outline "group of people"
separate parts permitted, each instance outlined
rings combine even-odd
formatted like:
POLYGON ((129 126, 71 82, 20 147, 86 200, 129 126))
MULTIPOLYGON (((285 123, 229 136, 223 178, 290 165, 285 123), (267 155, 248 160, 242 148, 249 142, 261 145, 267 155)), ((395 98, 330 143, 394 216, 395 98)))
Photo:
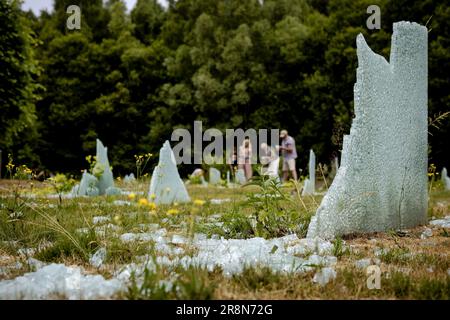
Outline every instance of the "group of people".
MULTIPOLYGON (((280 158, 279 155, 281 153, 283 163, 282 164, 282 181, 287 181, 291 175, 294 180, 297 180, 296 164, 297 152, 294 138, 288 135, 287 130, 282 130, 280 133, 281 144, 274 147, 269 146, 267 143, 262 143, 260 147, 260 161, 262 166, 261 170, 261 174, 271 176, 279 179, 278 171, 280 158)), ((251 179, 253 175, 252 162, 252 157, 253 155, 251 142, 249 138, 246 138, 238 149, 235 148, 232 154, 229 162, 233 173, 238 169, 242 169, 247 180, 251 179)))

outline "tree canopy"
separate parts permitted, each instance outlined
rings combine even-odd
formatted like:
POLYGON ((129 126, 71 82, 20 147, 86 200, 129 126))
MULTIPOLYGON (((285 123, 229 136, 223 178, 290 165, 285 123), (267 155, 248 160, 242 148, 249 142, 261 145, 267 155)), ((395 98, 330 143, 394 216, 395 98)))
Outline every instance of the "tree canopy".
MULTIPOLYGON (((429 113, 432 118, 449 110, 449 31, 450 9, 445 1, 420 0, 408 1, 381 0, 378 4, 381 9, 381 30, 367 30, 367 8, 374 1, 364 0, 263 0, 172 0, 166 10, 155 0, 139 0, 129 13, 123 0, 56 0, 52 13, 43 12, 37 17, 30 13, 20 12, 16 1, 0 0, 0 148, 15 153, 47 170, 77 172, 86 165, 84 155, 94 153, 95 138, 99 137, 108 146, 113 167, 123 173, 134 169, 134 154, 157 151, 175 128, 192 129, 194 120, 202 120, 208 128, 285 128, 297 141, 300 167, 306 167, 309 148, 314 148, 320 162, 327 162, 340 152, 343 134, 348 132, 353 114, 353 86, 356 79, 357 60, 355 39, 358 33, 363 33, 371 47, 388 59, 393 22, 404 20, 414 21, 429 27, 429 113), (81 30, 66 30, 67 6, 76 4, 82 9, 81 30)), ((450 121, 444 120, 438 129, 430 127, 430 161, 440 166, 450 166, 450 121)))

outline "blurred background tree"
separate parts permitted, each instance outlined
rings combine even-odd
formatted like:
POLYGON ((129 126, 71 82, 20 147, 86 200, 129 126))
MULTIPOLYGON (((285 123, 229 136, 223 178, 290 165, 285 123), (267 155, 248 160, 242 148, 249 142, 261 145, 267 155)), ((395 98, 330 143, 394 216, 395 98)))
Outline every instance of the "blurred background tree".
MULTIPOLYGON (((193 120, 202 120, 205 127, 228 128, 286 128, 297 141, 300 168, 306 168, 309 149, 313 147, 320 162, 328 162, 340 153, 343 134, 348 133, 353 115, 353 86, 356 79, 357 60, 355 38, 361 31, 374 51, 389 59, 392 22, 404 20, 414 21, 429 27, 429 113, 432 118, 449 110, 449 31, 450 9, 444 0, 382 0, 377 3, 381 9, 381 30, 367 30, 367 8, 373 0, 171 0, 168 9, 163 9, 157 0, 139 0, 129 12, 123 0, 55 0, 54 10, 36 16, 31 12, 20 12, 16 1, 0 0, 0 64, 0 82, 0 148, 19 154, 21 158, 50 171, 76 172, 87 166, 83 156, 95 153, 95 138, 99 137, 109 147, 110 159, 117 173, 128 173, 135 168, 134 154, 156 152, 177 126, 192 130, 193 120), (67 5, 79 5, 82 10, 81 30, 66 30, 67 5)), ((450 122, 443 120, 439 130, 430 128, 430 161, 440 166, 450 167, 450 122)))
POLYGON ((18 160, 32 162, 34 166, 39 164, 39 155, 35 152, 33 145, 39 137, 37 129, 37 120, 35 104, 38 99, 41 86, 36 80, 41 71, 36 57, 35 48, 38 42, 33 33, 27 20, 20 10, 20 3, 16 1, 0 0, 0 147, 5 158, 8 153, 13 153, 18 160))

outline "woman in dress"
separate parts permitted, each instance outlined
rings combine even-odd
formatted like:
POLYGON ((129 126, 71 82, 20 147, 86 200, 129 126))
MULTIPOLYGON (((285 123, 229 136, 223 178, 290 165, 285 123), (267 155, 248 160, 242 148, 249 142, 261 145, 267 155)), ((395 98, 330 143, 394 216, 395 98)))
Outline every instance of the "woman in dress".
POLYGON ((252 149, 251 144, 249 138, 245 138, 241 146, 239 148, 238 161, 239 169, 243 169, 244 171, 245 176, 247 180, 251 179, 253 174, 251 162, 252 154, 252 149))

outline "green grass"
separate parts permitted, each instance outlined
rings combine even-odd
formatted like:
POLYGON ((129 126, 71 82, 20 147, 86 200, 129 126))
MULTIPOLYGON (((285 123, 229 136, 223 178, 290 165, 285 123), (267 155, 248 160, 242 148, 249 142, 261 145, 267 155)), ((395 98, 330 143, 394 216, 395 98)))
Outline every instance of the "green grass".
POLYGON ((191 267, 187 269, 178 269, 176 278, 159 268, 155 271, 145 269, 142 283, 139 283, 135 275, 132 275, 130 285, 127 292, 123 294, 123 298, 135 300, 155 300, 170 299, 193 300, 208 300, 214 298, 215 285, 214 281, 210 279, 209 272, 203 269, 191 267))
POLYGON ((406 298, 430 300, 450 300, 450 277, 440 279, 438 278, 422 278, 417 281, 415 281, 410 277, 400 272, 395 272, 389 280, 385 280, 385 286, 387 286, 389 291, 393 292, 397 298, 406 298))
MULTIPOLYGON (((299 238, 305 237, 310 219, 321 200, 321 196, 300 198, 297 185, 278 185, 266 180, 260 179, 245 187, 236 188, 188 186, 191 198, 207 201, 203 204, 179 204, 175 206, 159 206, 153 213, 147 206, 138 206, 139 194, 133 201, 124 196, 69 199, 47 199, 46 194, 54 192, 50 185, 35 182, 33 187, 22 181, 18 187, 9 181, 7 187, 0 189, 0 256, 5 256, 11 261, 24 261, 28 258, 18 253, 21 248, 42 248, 34 254, 34 258, 47 262, 81 266, 91 273, 99 273, 109 279, 122 265, 137 262, 137 258, 146 255, 155 258, 159 255, 152 242, 138 242, 124 243, 118 237, 124 233, 152 232, 139 225, 157 224, 170 235, 177 234, 190 237, 199 232, 228 239, 246 239, 254 237, 273 238, 296 232, 299 238), (101 270, 95 270, 89 263, 89 257, 101 247, 107 249, 107 257, 101 270), (97 216, 110 217, 109 223, 119 231, 109 231, 103 236, 94 231, 101 225, 94 225, 92 219, 97 216), (114 205, 114 200, 124 200, 132 202, 131 206, 114 205), (231 199, 220 204, 211 204, 210 199, 231 199), (30 193, 37 194, 34 198, 26 197, 30 193), (78 232, 79 228, 85 228, 87 233, 78 232), (169 214, 175 208, 177 213, 169 214)), ((322 288, 312 282, 314 271, 301 274, 286 274, 274 272, 267 268, 245 268, 242 273, 229 277, 222 276, 221 270, 210 271, 199 268, 174 268, 159 267, 155 270, 146 270, 145 275, 132 281, 127 291, 117 297, 121 299, 354 299, 362 298, 377 299, 450 299, 450 276, 446 273, 450 266, 450 242, 448 229, 433 228, 433 237, 426 240, 419 239, 423 228, 419 227, 403 238, 389 233, 373 235, 376 243, 368 241, 369 237, 353 237, 345 240, 338 238, 334 240, 332 254, 338 258, 336 280, 322 288), (386 249, 377 257, 381 260, 382 278, 380 290, 369 290, 366 286, 366 272, 353 266, 355 261, 362 258, 375 258, 375 249, 386 249), (349 249, 350 245, 357 246, 358 252, 349 249)), ((433 186, 430 196, 430 217, 441 218, 450 213, 450 193, 433 186)), ((22 267, 0 275, 0 280, 13 278, 31 270, 25 263, 22 267)), ((148 179, 135 184, 121 187, 134 192, 147 192, 148 179)), ((192 255, 196 251, 187 245, 170 245, 185 249, 185 254, 192 255)))

